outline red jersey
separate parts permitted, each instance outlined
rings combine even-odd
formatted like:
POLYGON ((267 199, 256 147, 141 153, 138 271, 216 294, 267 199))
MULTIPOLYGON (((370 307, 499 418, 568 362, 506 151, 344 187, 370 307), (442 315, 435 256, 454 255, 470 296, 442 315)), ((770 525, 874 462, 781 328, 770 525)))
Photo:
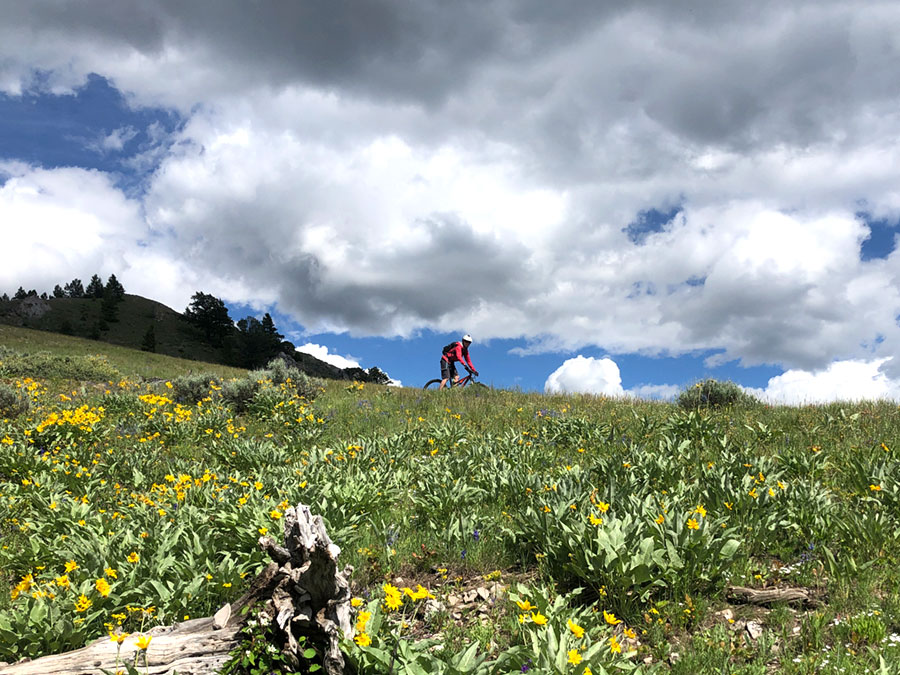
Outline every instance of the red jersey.
POLYGON ((451 363, 459 361, 467 364, 470 369, 475 370, 475 369, 468 355, 468 349, 464 350, 461 342, 456 342, 453 349, 442 355, 443 359, 451 363))

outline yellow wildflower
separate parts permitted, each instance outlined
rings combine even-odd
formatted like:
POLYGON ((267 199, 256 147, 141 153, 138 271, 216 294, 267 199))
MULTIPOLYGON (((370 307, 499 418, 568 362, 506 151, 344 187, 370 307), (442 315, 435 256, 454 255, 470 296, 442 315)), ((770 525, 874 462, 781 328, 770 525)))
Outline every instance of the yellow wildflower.
POLYGON ((95 587, 102 597, 108 597, 112 588, 104 578, 100 578, 95 581, 95 587))
POLYGON ((583 638, 585 631, 585 629, 572 621, 568 619, 567 625, 571 632, 579 639, 583 638))
POLYGON ((610 625, 616 625, 622 622, 614 614, 603 610, 603 615, 606 622, 610 625))
POLYGON ((532 612, 531 615, 531 620, 535 623, 539 625, 545 625, 547 622, 547 617, 540 613, 541 612, 536 613, 532 612))
POLYGON ((573 665, 577 665, 583 660, 577 649, 572 649, 568 651, 568 663, 573 665))

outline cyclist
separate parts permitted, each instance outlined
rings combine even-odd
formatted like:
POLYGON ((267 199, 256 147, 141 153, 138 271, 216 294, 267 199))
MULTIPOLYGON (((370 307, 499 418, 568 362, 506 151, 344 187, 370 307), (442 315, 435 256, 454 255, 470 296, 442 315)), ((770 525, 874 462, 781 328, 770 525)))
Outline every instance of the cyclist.
POLYGON ((472 340, 470 334, 465 334, 460 341, 454 342, 444 347, 441 360, 441 376, 442 380, 438 389, 443 389, 450 379, 455 384, 459 378, 455 365, 456 362, 460 362, 477 377, 478 372, 474 367, 469 356, 468 350, 472 340))

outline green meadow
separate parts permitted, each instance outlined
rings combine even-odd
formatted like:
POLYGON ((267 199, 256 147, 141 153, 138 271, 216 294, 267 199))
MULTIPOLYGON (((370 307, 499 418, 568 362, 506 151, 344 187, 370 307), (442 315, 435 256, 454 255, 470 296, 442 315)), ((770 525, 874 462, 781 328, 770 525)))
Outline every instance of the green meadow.
POLYGON ((284 509, 302 502, 323 517, 344 563, 352 565, 356 632, 344 641, 345 657, 363 673, 781 673, 893 673, 900 661, 900 423, 896 403, 872 402, 773 408, 749 401, 734 407, 685 409, 672 403, 475 389, 436 392, 312 379, 280 365, 252 373, 51 334, 0 326, 0 662, 74 649, 109 633, 137 641, 148 627, 209 615, 242 592, 267 561, 255 542, 263 534, 279 534, 284 509), (804 591, 806 603, 761 605, 742 602, 728 590, 735 586, 755 589, 792 588, 804 591))

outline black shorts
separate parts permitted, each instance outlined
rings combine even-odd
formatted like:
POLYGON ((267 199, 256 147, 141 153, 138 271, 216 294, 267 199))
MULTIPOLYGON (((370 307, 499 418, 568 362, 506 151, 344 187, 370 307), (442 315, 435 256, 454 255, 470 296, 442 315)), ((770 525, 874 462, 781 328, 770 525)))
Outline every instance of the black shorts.
POLYGON ((454 363, 448 361, 448 360, 441 358, 441 380, 453 379, 457 377, 457 371, 454 363))

